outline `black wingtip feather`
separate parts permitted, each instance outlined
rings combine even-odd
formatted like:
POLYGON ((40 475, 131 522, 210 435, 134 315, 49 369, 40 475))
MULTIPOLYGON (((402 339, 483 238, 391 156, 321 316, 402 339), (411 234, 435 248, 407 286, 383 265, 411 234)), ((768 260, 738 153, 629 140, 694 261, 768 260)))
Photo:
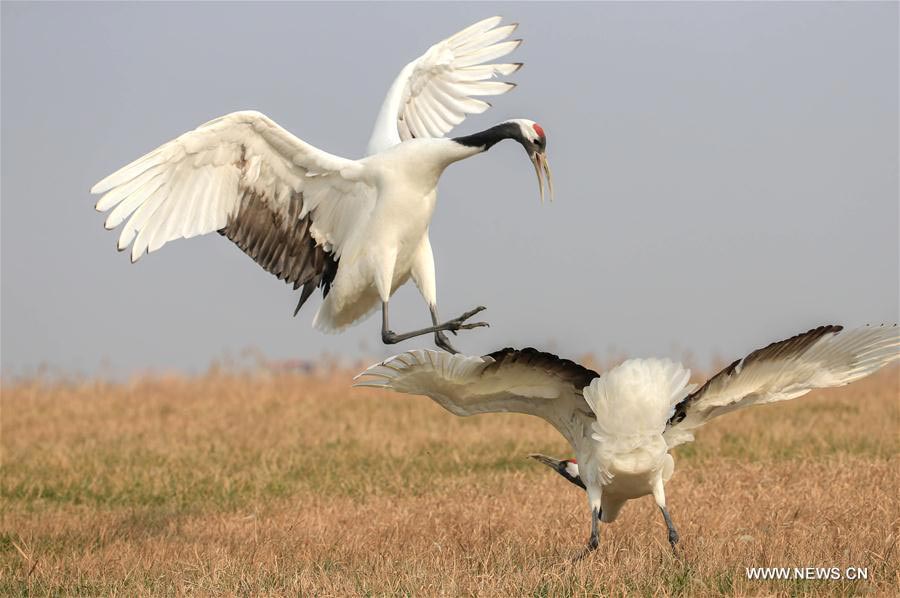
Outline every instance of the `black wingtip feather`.
POLYGON ((485 356, 490 358, 495 362, 488 366, 485 370, 500 368, 505 364, 518 364, 532 366, 550 372, 556 373, 570 382, 579 389, 589 385, 592 380, 599 377, 599 373, 568 359, 530 347, 519 350, 508 347, 489 354, 485 356))
POLYGON ((728 376, 734 373, 739 365, 745 367, 758 361, 776 359, 786 355, 798 354, 803 352, 827 334, 836 334, 844 330, 842 325, 830 324, 817 327, 784 340, 774 342, 760 349, 753 351, 745 357, 736 360, 710 378, 698 389, 684 398, 681 402, 676 405, 675 411, 666 426, 672 426, 684 420, 691 403, 706 392, 714 381, 724 376, 728 376))
POLYGON ((339 261, 315 241, 310 231, 311 215, 299 217, 302 207, 302 192, 291 197, 286 213, 274 212, 266 198, 245 190, 237 211, 229 217, 227 225, 219 231, 267 271, 289 284, 295 289, 303 287, 294 312, 295 316, 317 287, 323 289, 323 296, 327 296, 337 271, 339 261))

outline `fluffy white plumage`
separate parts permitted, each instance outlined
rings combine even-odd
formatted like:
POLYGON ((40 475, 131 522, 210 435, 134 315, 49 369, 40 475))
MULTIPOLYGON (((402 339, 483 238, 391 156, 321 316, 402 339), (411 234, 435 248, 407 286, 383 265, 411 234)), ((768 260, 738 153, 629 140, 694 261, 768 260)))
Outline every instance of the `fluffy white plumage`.
POLYGON ((824 326, 757 350, 730 365, 701 387, 689 383, 690 372, 680 364, 666 359, 631 359, 601 375, 566 360, 530 349, 515 351, 508 349, 483 357, 450 356, 439 352, 417 351, 395 356, 360 373, 357 384, 428 396, 458 415, 502 411, 518 412, 545 418, 568 439, 576 455, 577 463, 539 456, 541 461, 555 468, 568 479, 585 487, 595 520, 590 549, 596 548, 596 521, 613 522, 625 501, 652 493, 665 517, 673 547, 678 538, 666 508, 664 486, 675 466, 669 448, 693 439, 693 430, 713 418, 746 406, 798 398, 812 389, 846 385, 900 359, 900 335, 896 326, 867 327, 844 332, 840 326, 824 326))
POLYGON ((521 64, 484 64, 511 52, 521 41, 505 41, 516 25, 499 27, 499 16, 480 21, 431 47, 425 54, 408 64, 391 86, 376 122, 367 159, 353 160, 329 154, 299 139, 260 112, 242 111, 219 117, 162 145, 95 184, 90 192, 103 195, 96 204, 97 211, 109 212, 104 225, 109 229, 123 226, 117 242, 120 251, 130 247, 132 262, 173 240, 219 231, 224 233, 269 272, 303 289, 298 309, 316 286, 327 294, 313 324, 324 332, 337 332, 370 314, 412 276, 431 309, 436 306, 434 263, 428 233, 438 177, 448 164, 479 152, 439 138, 469 114, 481 112, 489 105, 472 97, 502 94, 515 85, 490 79, 516 71, 521 64))
POLYGON ((683 399, 690 390, 688 383, 691 372, 680 364, 667 359, 650 359, 630 359, 592 381, 589 387, 584 389, 584 396, 596 417, 593 427, 596 440, 602 441, 619 438, 642 437, 662 434, 675 405, 683 399))

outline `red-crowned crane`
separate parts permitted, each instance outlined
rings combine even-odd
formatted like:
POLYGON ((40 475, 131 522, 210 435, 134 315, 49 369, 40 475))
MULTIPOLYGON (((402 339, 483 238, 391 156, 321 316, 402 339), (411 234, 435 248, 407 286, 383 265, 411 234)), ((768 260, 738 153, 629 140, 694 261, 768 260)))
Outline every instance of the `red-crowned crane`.
POLYGON ((669 541, 674 549, 679 537, 666 506, 664 486, 674 471, 674 461, 668 450, 693 439, 694 430, 713 418, 752 405, 795 399, 816 388, 843 386, 868 375, 900 357, 900 335, 897 327, 867 327, 843 331, 841 326, 827 325, 764 347, 729 365, 700 387, 688 383, 690 372, 680 364, 666 359, 631 359, 602 374, 551 354, 531 349, 505 349, 480 358, 426 350, 411 351, 391 358, 362 372, 356 385, 390 389, 397 392, 426 395, 457 416, 494 412, 517 412, 541 417, 555 427, 572 446, 577 459, 561 461, 540 455, 534 455, 571 482, 586 489, 592 520, 590 539, 579 557, 599 547, 599 522, 614 522, 626 501, 652 494, 667 525, 669 541))
POLYGON ((536 169, 542 200, 545 181, 552 195, 551 173, 546 158, 546 137, 541 126, 525 118, 507 121, 478 133, 450 139, 442 136, 469 114, 484 112, 490 105, 474 97, 503 94, 515 84, 492 80, 518 71, 520 63, 487 64, 517 48, 522 40, 507 40, 517 25, 499 26, 500 17, 482 20, 438 43, 404 67, 387 94, 370 140, 369 156, 356 161, 329 154, 297 138, 262 113, 251 111, 235 112, 213 120, 157 148, 97 183, 90 192, 103 195, 96 204, 97 211, 111 211, 104 224, 108 230, 125 223, 118 240, 119 251, 131 246, 132 262, 174 240, 214 232, 224 235, 270 273, 301 290, 295 315, 316 288, 322 288, 324 298, 313 325, 324 332, 339 332, 382 307, 382 341, 389 344, 433 332, 437 346, 455 353, 444 332, 485 326, 485 322, 465 322, 484 307, 475 308, 452 320, 438 321, 434 262, 428 232, 435 205, 437 180, 448 165, 483 152, 506 138, 522 144, 536 169), (389 298, 412 277, 428 305, 433 326, 401 334, 391 331, 388 316, 389 298))

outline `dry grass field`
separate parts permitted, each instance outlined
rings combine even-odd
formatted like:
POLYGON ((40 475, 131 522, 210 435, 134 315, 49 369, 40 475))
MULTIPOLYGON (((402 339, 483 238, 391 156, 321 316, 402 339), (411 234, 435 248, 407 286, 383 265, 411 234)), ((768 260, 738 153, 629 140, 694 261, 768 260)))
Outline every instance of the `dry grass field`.
POLYGON ((896 595, 900 580, 900 369, 895 368, 845 388, 815 393, 792 403, 757 408, 722 418, 702 430, 696 443, 677 450, 675 476, 666 488, 671 512, 683 539, 680 559, 670 554, 663 522, 650 497, 628 503, 616 524, 602 527, 600 551, 576 565, 569 562, 589 534, 588 512, 583 493, 525 455, 531 452, 567 456, 565 442, 543 421, 513 414, 458 419, 424 398, 349 388, 349 371, 331 370, 309 375, 264 373, 236 376, 216 372, 197 377, 148 377, 125 383, 9 381, 2 388, 2 524, 0 528, 0 594, 90 596, 191 595, 478 595, 482 596, 659 595, 896 595), (748 566, 866 566, 868 581, 750 581, 744 573, 748 566))

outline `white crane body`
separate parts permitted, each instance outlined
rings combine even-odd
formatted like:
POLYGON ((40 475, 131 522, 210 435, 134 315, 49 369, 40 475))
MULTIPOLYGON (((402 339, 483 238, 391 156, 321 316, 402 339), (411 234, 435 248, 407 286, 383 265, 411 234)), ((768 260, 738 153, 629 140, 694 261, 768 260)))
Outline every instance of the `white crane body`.
POLYGON ((514 139, 526 149, 536 170, 543 199, 543 173, 552 192, 544 132, 535 122, 522 119, 511 120, 471 136, 450 139, 442 137, 469 114, 483 113, 490 105, 474 96, 503 95, 515 85, 492 79, 518 71, 522 64, 487 64, 517 48, 522 40, 506 40, 517 25, 498 26, 501 18, 493 17, 474 24, 429 48, 422 56, 406 65, 388 91, 369 143, 369 156, 354 161, 325 152, 298 138, 258 111, 241 111, 219 117, 163 145, 100 181, 90 191, 105 194, 96 204, 98 211, 110 211, 105 224, 109 230, 125 223, 117 245, 121 251, 130 246, 132 262, 171 241, 216 231, 227 237, 266 270, 301 290, 295 314, 318 287, 325 298, 312 323, 324 332, 339 332, 382 307, 382 341, 392 343, 433 332, 437 345, 455 353, 444 332, 485 326, 484 322, 466 323, 483 306, 440 324, 438 320, 434 262, 428 232, 435 206, 437 182, 447 165, 485 151, 502 139, 514 139), (388 329, 388 303, 392 294, 413 277, 429 308, 433 326, 399 335, 388 329))
POLYGON ((664 486, 675 471, 671 448, 692 440, 695 429, 716 417, 752 405, 795 399, 814 389, 846 385, 900 359, 900 335, 897 327, 867 327, 845 331, 839 326, 823 326, 753 352, 725 368, 700 387, 689 383, 690 370, 668 359, 631 359, 600 375, 571 361, 532 349, 505 349, 479 358, 432 351, 413 351, 395 356, 360 373, 357 385, 425 395, 459 416, 493 412, 515 412, 540 417, 555 427, 571 445, 577 459, 562 461, 541 455, 532 455, 586 491, 592 517, 592 534, 583 555, 597 548, 599 541, 598 522, 613 523, 626 501, 652 494, 664 517, 673 549, 679 538, 667 510, 664 486))
POLYGON ((338 332, 368 316, 390 298, 412 276, 429 306, 436 305, 435 271, 428 230, 436 204, 438 180, 445 168, 454 162, 479 153, 479 149, 463 146, 449 139, 416 139, 394 146, 379 154, 359 160, 362 167, 359 177, 373 186, 379 199, 374 202, 370 214, 347 241, 340 257, 340 265, 330 289, 313 321, 313 326, 324 332, 338 332))

